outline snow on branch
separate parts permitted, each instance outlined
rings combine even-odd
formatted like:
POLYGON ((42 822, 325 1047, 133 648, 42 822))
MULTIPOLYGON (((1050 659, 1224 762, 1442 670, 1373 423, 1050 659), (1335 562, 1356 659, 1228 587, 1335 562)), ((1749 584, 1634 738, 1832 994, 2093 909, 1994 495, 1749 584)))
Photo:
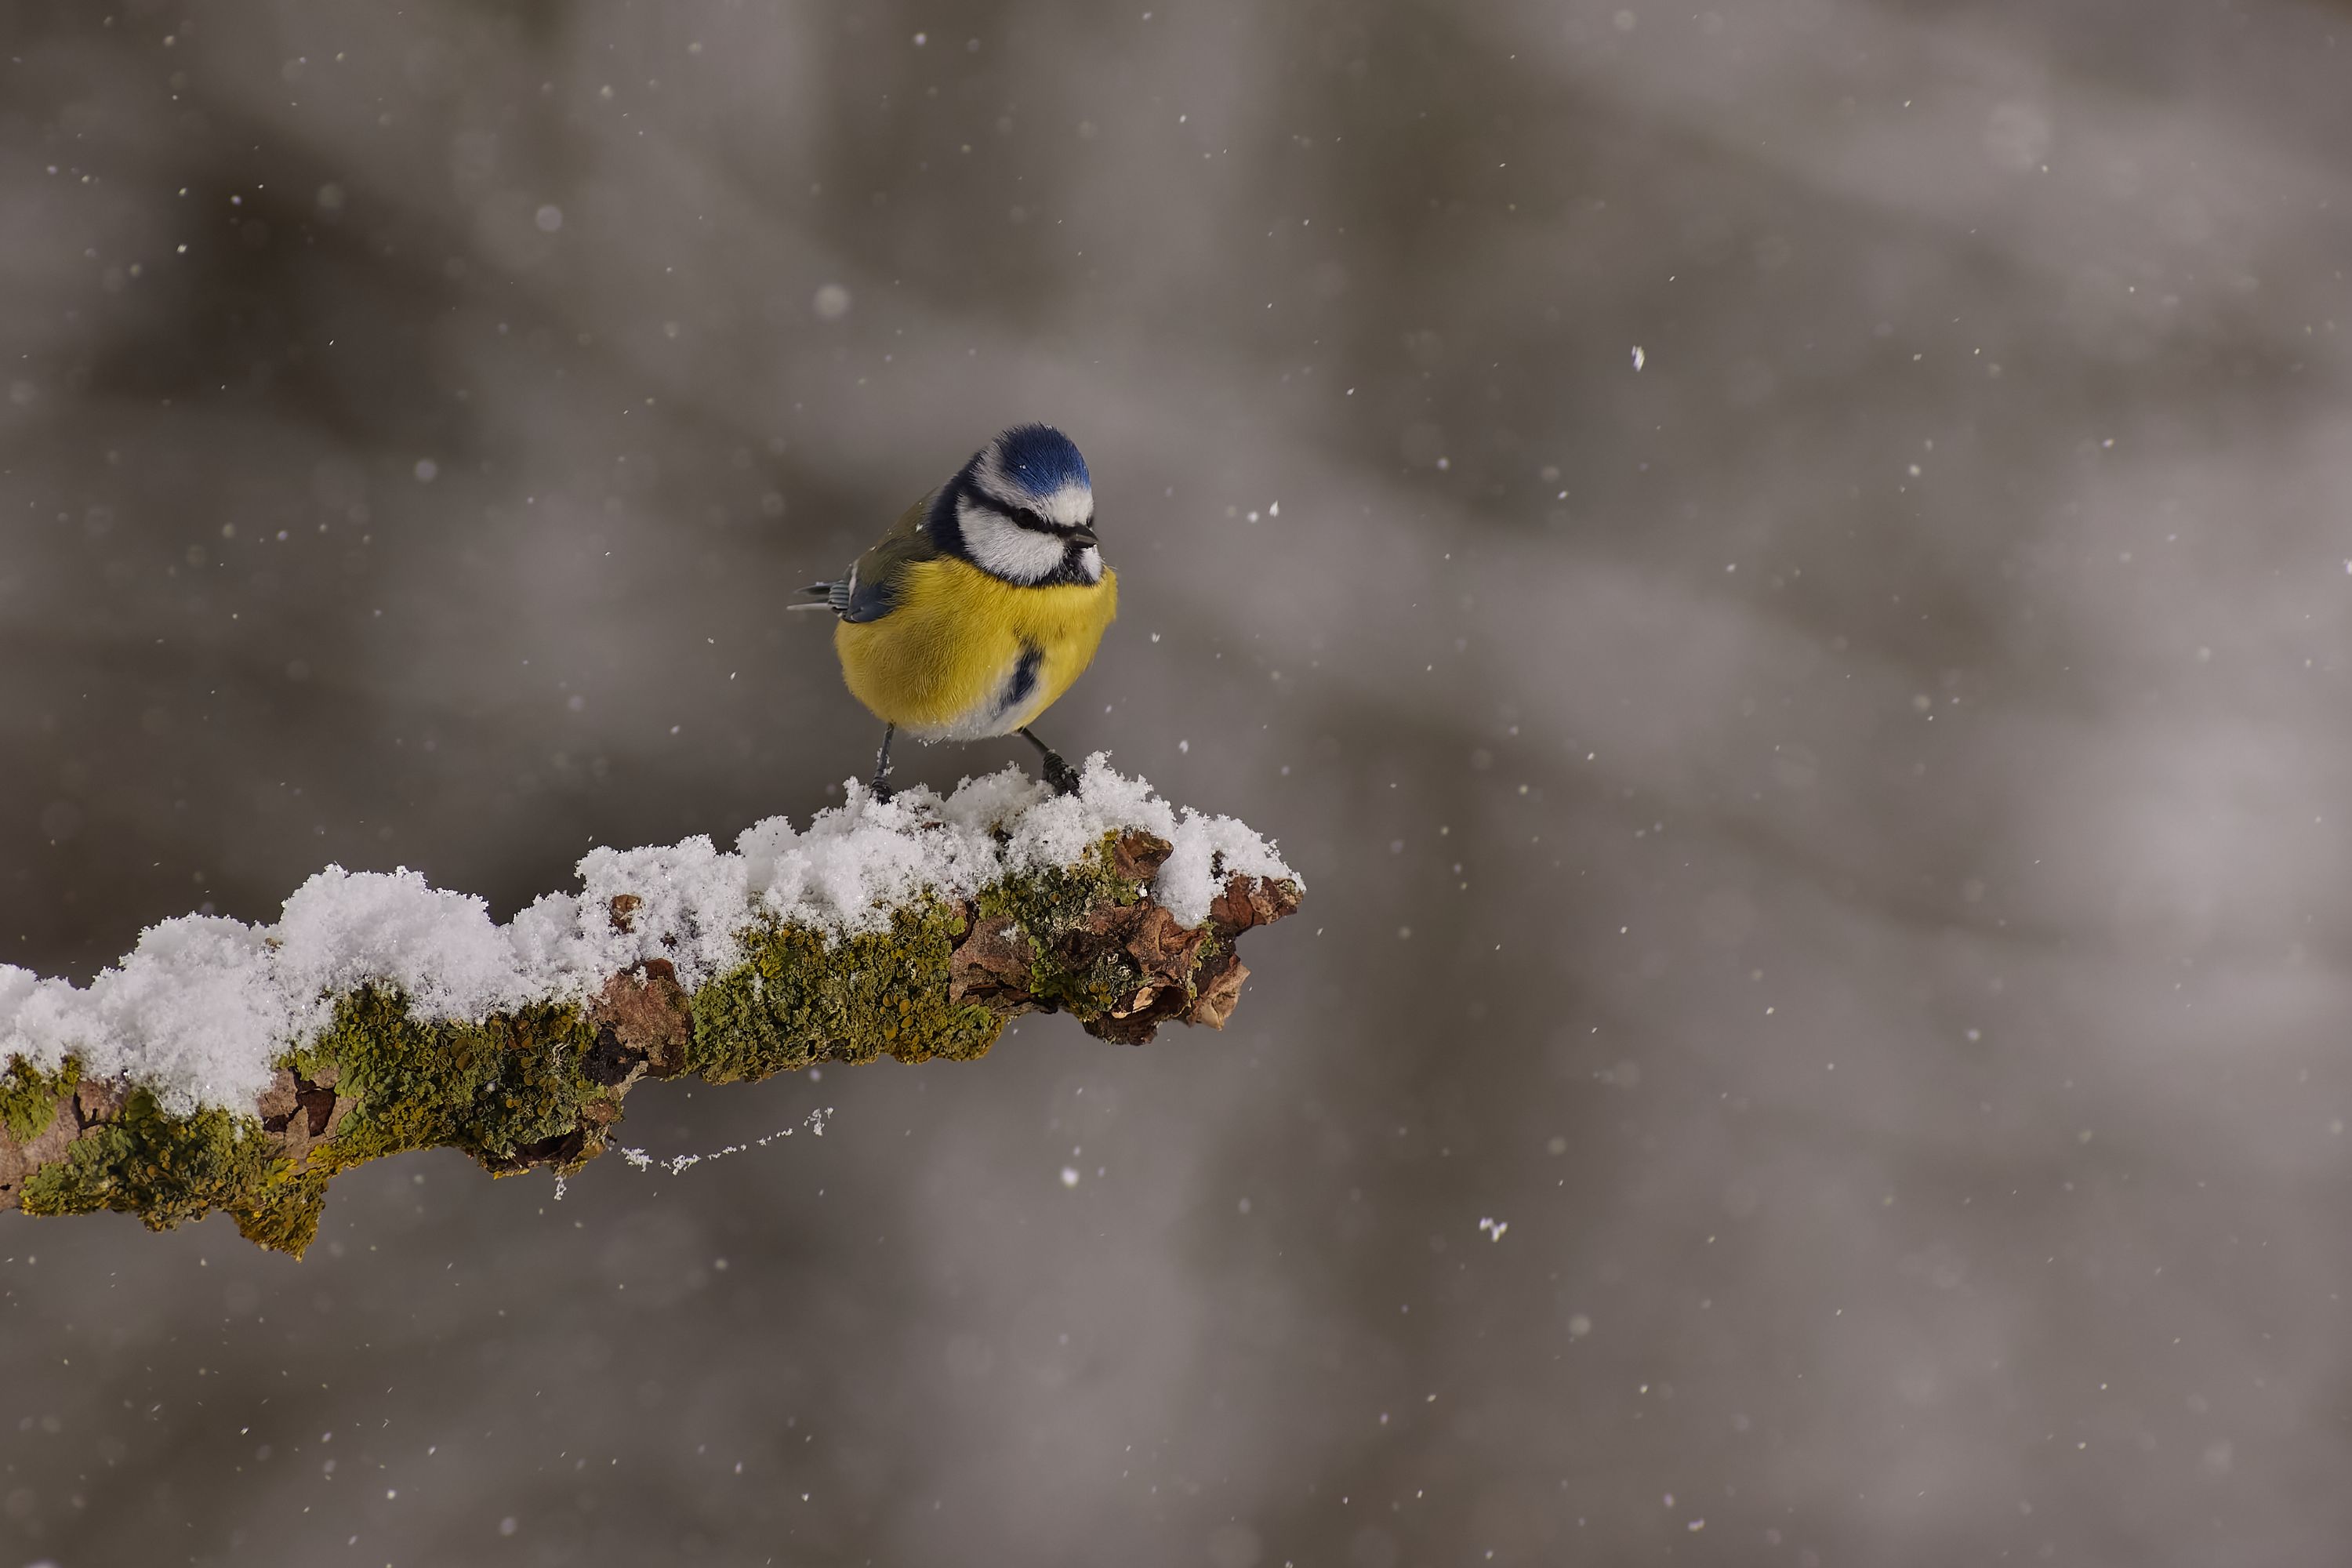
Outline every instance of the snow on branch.
POLYGON ((432 888, 416 873, 320 872, 288 900, 276 925, 184 915, 149 928, 131 953, 84 988, 0 964, 0 1206, 39 1215, 122 1210, 161 1229, 220 1207, 257 1244, 299 1254, 314 1236, 328 1179, 358 1163, 413 1149, 455 1146, 501 1175, 549 1163, 569 1173, 600 1152, 629 1089, 648 1077, 741 1081, 824 1062, 979 1058, 1019 1013, 1066 1010, 1101 1038, 1139 1045, 1168 1019, 1223 1027, 1247 973, 1234 945, 1242 931, 1295 911, 1303 885, 1266 841, 1236 821, 1173 808, 1096 755, 1076 795, 1056 797, 1013 768, 963 784, 946 798, 917 787, 880 804, 857 784, 801 833, 781 816, 754 825, 725 853, 701 836, 664 847, 593 850, 578 864, 582 891, 545 895, 500 926, 479 898, 432 888))

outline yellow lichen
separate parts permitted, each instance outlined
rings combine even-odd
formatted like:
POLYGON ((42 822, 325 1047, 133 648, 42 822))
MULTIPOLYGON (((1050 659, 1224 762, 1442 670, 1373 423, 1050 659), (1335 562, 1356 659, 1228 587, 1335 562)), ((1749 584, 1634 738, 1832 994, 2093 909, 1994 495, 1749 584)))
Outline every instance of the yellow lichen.
POLYGON ((11 1057, 0 1073, 0 1126, 20 1144, 31 1142, 47 1128, 62 1100, 72 1092, 79 1079, 79 1064, 69 1059, 55 1073, 44 1073, 21 1058, 11 1057))

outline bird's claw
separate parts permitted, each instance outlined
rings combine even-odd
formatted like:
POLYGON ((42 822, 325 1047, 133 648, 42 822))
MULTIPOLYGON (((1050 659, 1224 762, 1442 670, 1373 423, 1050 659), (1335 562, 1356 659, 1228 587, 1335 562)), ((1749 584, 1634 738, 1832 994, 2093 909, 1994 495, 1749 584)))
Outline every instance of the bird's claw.
POLYGON ((1079 794, 1081 784, 1079 773, 1055 752, 1047 749, 1043 751, 1041 763, 1045 780, 1058 795, 1068 796, 1079 794))

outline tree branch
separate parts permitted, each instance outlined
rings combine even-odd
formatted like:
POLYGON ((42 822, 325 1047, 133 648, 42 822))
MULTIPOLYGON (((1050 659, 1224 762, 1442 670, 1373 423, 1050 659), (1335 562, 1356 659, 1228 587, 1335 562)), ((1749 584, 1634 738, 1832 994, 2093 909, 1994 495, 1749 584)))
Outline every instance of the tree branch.
MULTIPOLYGON (((933 885, 849 927, 752 901, 720 964, 644 956, 576 992, 462 1017, 437 1016, 379 976, 320 997, 319 1023, 271 1054, 268 1088, 236 1104, 202 1103, 128 1068, 100 1077, 78 1051, 45 1066, 29 1048, 0 1058, 0 1206, 44 1215, 120 1210, 161 1229, 225 1208, 249 1240, 299 1256, 314 1236, 330 1178, 370 1160, 418 1148, 460 1148, 497 1175, 549 1164, 568 1174, 601 1152, 631 1089, 645 1079, 692 1075, 712 1083, 752 1080, 816 1064, 981 1058, 1011 1016, 1063 1010, 1104 1040, 1140 1045, 1168 1020, 1223 1027, 1247 973, 1234 945, 1242 932, 1295 911, 1301 884, 1265 850, 1255 871, 1227 870, 1228 856, 1187 845, 1214 889, 1205 915, 1188 926, 1171 912, 1165 872, 1179 845, 1141 826, 1108 828, 1063 863, 1015 867, 968 892, 933 885)), ((646 895, 597 891, 587 920, 608 921, 614 942, 687 954, 677 932, 646 930, 646 895)), ((919 841, 943 826, 919 812, 889 831, 919 841)), ((988 825, 1000 847, 1020 828, 988 825)), ((1197 904, 1199 877, 1172 901, 1197 904)), ((1172 832, 1181 839, 1203 820, 1188 815, 1172 832)))

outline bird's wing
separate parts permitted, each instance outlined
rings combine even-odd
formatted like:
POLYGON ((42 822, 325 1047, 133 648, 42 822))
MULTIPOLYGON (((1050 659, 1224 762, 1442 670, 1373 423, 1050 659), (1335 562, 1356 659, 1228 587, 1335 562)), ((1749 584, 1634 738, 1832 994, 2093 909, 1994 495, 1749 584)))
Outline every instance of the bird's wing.
POLYGON ((937 558, 940 552, 921 523, 932 498, 929 495, 914 504, 856 562, 847 579, 828 585, 827 603, 845 620, 863 623, 880 619, 895 608, 901 594, 904 570, 919 563, 937 558))

